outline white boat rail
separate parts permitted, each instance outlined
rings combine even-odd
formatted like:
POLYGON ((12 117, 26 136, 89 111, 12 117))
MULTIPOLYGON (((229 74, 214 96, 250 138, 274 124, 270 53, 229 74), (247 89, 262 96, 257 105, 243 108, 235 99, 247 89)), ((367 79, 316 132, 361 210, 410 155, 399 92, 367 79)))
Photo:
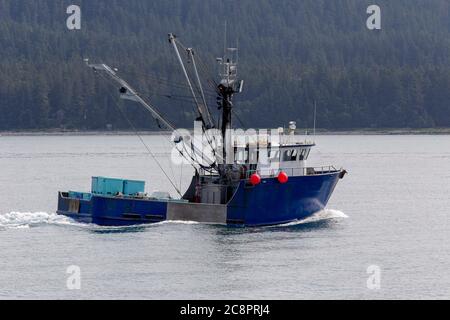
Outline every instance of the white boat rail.
POLYGON ((274 169, 270 170, 264 169, 249 171, 246 174, 246 178, 250 178, 252 174, 259 174, 262 178, 271 177, 276 177, 282 172, 286 173, 289 176, 295 177, 296 176, 311 176, 327 174, 334 173, 341 171, 340 169, 337 169, 333 166, 323 166, 321 167, 314 167, 294 168, 274 169))
MULTIPOLYGON (((286 173, 287 175, 292 177, 299 176, 311 176, 327 174, 336 173, 342 171, 342 169, 337 169, 336 167, 329 165, 331 166, 312 167, 296 168, 274 169, 266 169, 250 170, 246 170, 242 175, 242 179, 248 179, 255 173, 259 175, 264 178, 271 178, 276 177, 282 172, 286 173)), ((217 175, 209 173, 205 171, 200 170, 200 175, 207 177, 217 177, 217 175)))

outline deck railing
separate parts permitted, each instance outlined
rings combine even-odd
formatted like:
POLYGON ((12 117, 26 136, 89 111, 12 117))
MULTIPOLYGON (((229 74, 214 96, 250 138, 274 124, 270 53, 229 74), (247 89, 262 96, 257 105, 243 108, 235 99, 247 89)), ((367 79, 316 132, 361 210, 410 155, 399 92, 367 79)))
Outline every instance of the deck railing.
MULTIPOLYGON (((277 177, 281 172, 285 172, 289 176, 310 176, 326 174, 334 173, 340 171, 333 166, 323 166, 321 167, 311 167, 295 168, 273 169, 268 169, 248 170, 242 175, 242 179, 249 179, 252 175, 256 173, 262 177, 277 177)), ((217 174, 208 174, 208 172, 201 170, 199 175, 206 176, 217 176, 217 174)))
POLYGON ((332 166, 323 166, 321 167, 313 167, 295 168, 273 169, 262 169, 250 171, 247 171, 246 178, 250 178, 252 174, 256 173, 264 177, 277 177, 281 172, 285 172, 289 176, 310 176, 326 174, 338 172, 339 170, 332 166))

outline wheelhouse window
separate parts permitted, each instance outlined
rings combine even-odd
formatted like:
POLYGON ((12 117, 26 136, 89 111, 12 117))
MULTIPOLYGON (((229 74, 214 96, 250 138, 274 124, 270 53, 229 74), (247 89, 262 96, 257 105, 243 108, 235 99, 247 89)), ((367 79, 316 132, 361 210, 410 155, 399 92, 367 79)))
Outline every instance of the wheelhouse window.
POLYGON ((287 162, 291 160, 291 152, 293 151, 289 150, 287 150, 283 152, 283 154, 282 161, 287 162))
POLYGON ((289 162, 296 161, 298 157, 299 151, 296 149, 291 149, 283 152, 283 159, 281 159, 285 162, 289 162))
POLYGON ((298 151, 299 150, 296 149, 292 150, 291 157, 291 161, 296 161, 298 156, 298 151))
POLYGON ((295 149, 290 149, 283 151, 282 152, 282 160, 283 162, 287 162, 304 161, 308 159, 310 152, 310 148, 297 148, 295 149))
POLYGON ((311 149, 309 148, 305 148, 301 150, 299 158, 299 161, 304 161, 308 159, 310 152, 311 149))

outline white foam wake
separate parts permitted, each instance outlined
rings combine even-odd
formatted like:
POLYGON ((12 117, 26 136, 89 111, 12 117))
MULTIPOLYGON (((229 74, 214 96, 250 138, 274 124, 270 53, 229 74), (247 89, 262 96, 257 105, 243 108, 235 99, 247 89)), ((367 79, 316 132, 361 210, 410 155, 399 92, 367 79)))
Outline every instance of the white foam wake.
POLYGON ((201 223, 194 221, 190 221, 172 220, 166 220, 168 221, 164 221, 156 224, 159 224, 157 225, 172 224, 179 224, 190 225, 194 225, 201 224, 201 223))
POLYGON ((58 225, 72 225, 76 224, 74 221, 66 217, 58 215, 54 213, 36 212, 12 212, 4 214, 0 214, 0 228, 9 229, 24 229, 29 228, 35 226, 47 224, 58 225))
MULTIPOLYGON (((43 225, 65 225, 82 227, 87 226, 94 227, 93 225, 89 225, 78 223, 67 217, 53 213, 37 212, 12 212, 4 214, 0 214, 0 229, 27 229, 31 227, 43 225)), ((349 217, 346 214, 338 210, 326 209, 315 214, 310 217, 303 220, 296 221, 282 225, 280 226, 295 226, 295 225, 311 223, 324 220, 337 219, 345 219, 349 217)), ((183 224, 190 225, 199 224, 198 222, 188 221, 166 221, 150 225, 155 226, 169 224, 183 224)), ((118 229, 124 227, 110 227, 110 229, 118 229)))
POLYGON ((325 209, 305 219, 296 221, 282 225, 283 226, 292 226, 311 223, 326 220, 345 219, 349 218, 345 213, 338 210, 329 209, 325 209))

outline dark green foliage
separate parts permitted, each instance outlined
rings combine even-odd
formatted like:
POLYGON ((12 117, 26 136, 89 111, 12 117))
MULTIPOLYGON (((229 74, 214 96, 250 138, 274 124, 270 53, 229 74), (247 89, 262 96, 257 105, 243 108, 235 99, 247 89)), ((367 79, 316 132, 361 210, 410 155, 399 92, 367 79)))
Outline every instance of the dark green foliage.
MULTIPOLYGON (((190 127, 193 116, 192 104, 184 98, 169 99, 163 95, 187 96, 189 92, 179 84, 184 82, 179 67, 167 39, 168 32, 176 33, 183 44, 195 47, 205 65, 202 76, 216 77, 215 57, 221 56, 223 49, 224 16, 227 11, 229 43, 234 46, 239 40, 240 56, 240 76, 246 80, 245 93, 236 98, 236 112, 248 127, 276 127, 296 119, 302 127, 311 127, 315 100, 318 107, 318 126, 329 129, 407 127, 413 128, 450 126, 450 3, 446 0, 235 0, 61 0, 0 0, 0 130, 61 128, 70 129, 104 129, 111 123, 115 129, 130 129, 116 107, 117 96, 108 84, 83 65, 82 59, 86 57, 118 67, 124 76, 178 126, 190 127), (76 3, 82 7, 82 31, 69 31, 66 27, 66 7, 76 3), (369 31, 366 27, 366 9, 372 3, 382 7, 382 31, 369 31), (172 86, 167 86, 167 80, 155 80, 162 77, 169 79, 172 86)), ((119 102, 137 128, 158 129, 151 117, 139 107, 129 102, 119 102)))

